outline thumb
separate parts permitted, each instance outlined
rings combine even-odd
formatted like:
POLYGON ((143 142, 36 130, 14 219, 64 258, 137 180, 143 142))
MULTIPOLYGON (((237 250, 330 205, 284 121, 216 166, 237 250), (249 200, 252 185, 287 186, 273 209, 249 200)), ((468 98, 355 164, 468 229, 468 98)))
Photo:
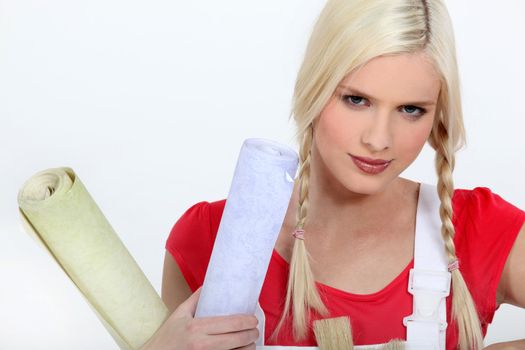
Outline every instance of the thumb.
POLYGON ((179 306, 177 310, 177 314, 180 316, 194 317, 196 311, 197 303, 199 299, 202 286, 201 286, 187 299, 182 303, 179 306))

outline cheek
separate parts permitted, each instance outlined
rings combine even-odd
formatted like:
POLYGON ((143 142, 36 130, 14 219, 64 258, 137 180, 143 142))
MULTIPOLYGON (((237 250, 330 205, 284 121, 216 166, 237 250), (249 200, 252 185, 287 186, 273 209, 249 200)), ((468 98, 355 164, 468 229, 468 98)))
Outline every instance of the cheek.
POLYGON ((316 142, 320 148, 329 149, 328 145, 336 145, 344 151, 349 152, 349 142, 350 142, 358 137, 358 132, 360 129, 359 122, 350 118, 348 111, 345 107, 337 103, 333 100, 324 108, 320 115, 316 128, 316 142))
POLYGON ((429 118, 429 120, 421 121, 418 123, 414 123, 411 128, 406 128, 406 126, 401 130, 397 139, 397 146, 396 148, 401 151, 397 154, 410 162, 415 159, 422 149, 428 138, 432 127, 433 120, 429 118))

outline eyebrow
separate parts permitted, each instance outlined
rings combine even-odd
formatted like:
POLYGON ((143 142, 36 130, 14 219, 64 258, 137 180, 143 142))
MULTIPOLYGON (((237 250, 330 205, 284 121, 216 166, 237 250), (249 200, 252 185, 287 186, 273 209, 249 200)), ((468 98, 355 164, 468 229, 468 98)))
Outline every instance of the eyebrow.
MULTIPOLYGON (((343 89, 352 94, 358 95, 362 97, 364 97, 370 100, 377 100, 376 98, 367 93, 361 91, 353 87, 341 85, 337 86, 343 89)), ((414 102, 409 102, 402 104, 405 105, 410 105, 429 106, 436 105, 436 101, 412 101, 414 102)))

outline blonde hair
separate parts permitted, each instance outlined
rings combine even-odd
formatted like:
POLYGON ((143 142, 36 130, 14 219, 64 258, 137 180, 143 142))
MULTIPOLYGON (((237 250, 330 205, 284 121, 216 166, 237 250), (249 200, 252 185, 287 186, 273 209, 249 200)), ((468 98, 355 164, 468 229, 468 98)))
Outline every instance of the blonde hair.
MULTIPOLYGON (((338 84, 349 74, 373 58, 379 56, 423 52, 431 61, 441 79, 441 86, 434 123, 428 142, 436 152, 435 164, 438 177, 437 189, 440 200, 441 233, 444 240, 449 263, 457 259, 453 238, 455 233, 452 221, 452 197, 454 189, 452 174, 455 160, 455 153, 465 142, 454 35, 450 18, 442 0, 328 0, 315 25, 308 43, 303 63, 299 71, 294 91, 292 113, 297 125, 297 140, 300 146, 299 185, 299 200, 295 228, 303 229, 307 218, 309 177, 310 173, 310 152, 313 135, 312 124, 332 96, 338 84)), ((293 248, 284 310, 273 336, 274 340, 290 313, 293 319, 293 335, 296 340, 303 340, 308 330, 308 310, 314 310, 324 317, 329 314, 316 288, 313 274, 310 267, 309 256, 303 240, 296 239, 293 248)), ((481 349, 483 340, 480 324, 474 302, 459 269, 452 272, 452 318, 458 326, 460 349, 481 349)))

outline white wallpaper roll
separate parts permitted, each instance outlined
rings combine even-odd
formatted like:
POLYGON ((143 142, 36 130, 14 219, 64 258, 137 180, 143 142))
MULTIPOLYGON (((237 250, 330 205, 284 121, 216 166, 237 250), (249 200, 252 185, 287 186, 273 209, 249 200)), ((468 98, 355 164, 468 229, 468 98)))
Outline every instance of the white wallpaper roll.
POLYGON ((242 146, 208 266, 195 316, 200 317, 228 315, 239 313, 254 314, 259 296, 276 240, 282 226, 292 193, 299 158, 293 149, 272 141, 261 139, 247 139, 242 146))

